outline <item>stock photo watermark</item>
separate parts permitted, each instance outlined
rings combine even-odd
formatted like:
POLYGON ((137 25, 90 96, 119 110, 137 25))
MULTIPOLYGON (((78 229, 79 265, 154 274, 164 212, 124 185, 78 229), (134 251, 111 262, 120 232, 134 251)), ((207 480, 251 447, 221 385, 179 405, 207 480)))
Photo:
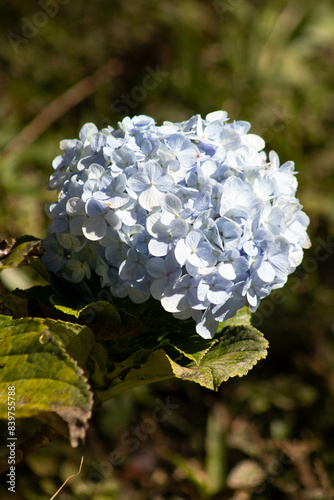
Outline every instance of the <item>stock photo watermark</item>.
MULTIPOLYGON (((327 236, 327 241, 321 237, 318 237, 313 245, 314 249, 313 254, 304 258, 303 262, 294 275, 289 278, 290 287, 293 292, 297 291, 301 284, 307 277, 309 275, 313 273, 318 269, 319 263, 327 260, 334 252, 334 241, 331 236, 327 236)), ((258 329, 263 323, 265 318, 268 319, 273 313, 276 306, 284 303, 287 299, 287 297, 283 291, 278 290, 271 296, 269 296, 263 304, 260 311, 255 312, 252 317, 252 324, 258 329)))
POLYGON ((37 11, 30 17, 23 16, 21 19, 20 33, 8 32, 6 36, 15 52, 18 53, 21 45, 25 45, 38 34, 40 29, 46 26, 50 18, 54 18, 58 13, 61 5, 67 4, 70 0, 39 0, 38 5, 41 9, 37 11))
POLYGON ((289 457, 284 454, 281 450, 278 459, 271 459, 266 468, 266 474, 267 474, 266 478, 259 487, 255 490, 254 494, 261 494, 267 489, 267 485, 275 481, 278 477, 282 476, 283 472, 285 471, 286 467, 292 465, 294 462, 294 457, 289 457))
POLYGON ((282 132, 286 127, 288 123, 295 119, 297 115, 288 111, 285 107, 275 107, 271 109, 272 113, 272 116, 269 121, 268 125, 259 130, 257 133, 259 135, 264 139, 267 144, 271 142, 275 138, 276 134, 282 132))
POLYGON ((16 483, 16 472, 15 468, 16 460, 16 441, 17 439, 15 431, 16 426, 15 423, 15 418, 16 396, 15 385, 10 385, 7 389, 8 396, 7 403, 7 435, 8 461, 9 468, 6 479, 8 492, 15 493, 16 483))
POLYGON ((130 111, 136 109, 141 102, 145 100, 149 92, 157 88, 161 83, 165 79, 170 75, 170 73, 162 70, 158 64, 155 69, 148 66, 145 67, 146 73, 142 80, 141 84, 134 86, 129 94, 122 93, 119 97, 113 100, 111 105, 111 109, 114 113, 118 113, 124 116, 128 115, 130 111))
MULTIPOLYGON (((90 465, 94 470, 89 473, 85 479, 85 491, 82 496, 76 496, 75 500, 79 500, 87 498, 87 494, 89 495, 98 488, 101 481, 109 479, 114 473, 114 468, 122 465, 125 461, 128 455, 134 453, 139 449, 141 444, 149 438, 158 428, 160 424, 168 420, 173 413, 179 409, 180 405, 171 401, 168 395, 164 401, 159 398, 155 398, 156 405, 153 410, 150 417, 146 417, 137 425, 132 426, 122 434, 119 441, 122 446, 122 451, 119 449, 114 449, 108 454, 107 459, 99 462, 94 460, 90 465)), ((65 493, 59 495, 59 500, 74 500, 74 497, 65 493)))
POLYGON ((214 0, 212 3, 215 10, 220 20, 221 21, 225 20, 226 16, 226 14, 233 12, 243 1, 244 0, 214 0))

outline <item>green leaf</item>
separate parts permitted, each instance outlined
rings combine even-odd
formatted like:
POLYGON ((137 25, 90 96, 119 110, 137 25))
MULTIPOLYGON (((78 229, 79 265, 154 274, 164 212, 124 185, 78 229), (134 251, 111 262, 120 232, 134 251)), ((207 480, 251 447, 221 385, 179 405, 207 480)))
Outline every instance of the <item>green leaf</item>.
POLYGON ((107 380, 107 375, 113 370, 114 364, 112 360, 108 358, 107 350, 98 342, 96 342, 90 355, 87 361, 87 370, 90 375, 90 383, 96 397, 96 390, 107 390, 111 384, 107 380))
POLYGON ((51 280, 51 276, 46 269, 46 268, 39 257, 38 259, 33 260, 30 265, 31 268, 47 283, 51 283, 52 279, 51 280))
POLYGON ((80 315, 81 309, 82 311, 82 306, 78 308, 74 306, 69 305, 67 301, 60 297, 56 294, 52 294, 49 299, 52 305, 58 310, 62 312, 67 315, 73 316, 78 319, 80 315))
POLYGON ((17 241, 13 247, 9 249, 5 256, 0 262, 0 271, 12 267, 18 267, 23 264, 27 264, 38 257, 42 255, 44 251, 40 240, 33 239, 33 237, 25 237, 21 243, 22 239, 17 241), (24 240, 28 239, 28 241, 24 240))
POLYGON ((67 353, 72 359, 76 360, 80 367, 84 367, 91 352, 95 344, 95 338, 91 329, 86 326, 71 323, 58 320, 53 320, 46 317, 43 322, 53 334, 57 335, 58 340, 61 342, 67 353))
POLYGON ((105 401, 120 393, 133 388, 139 385, 157 382, 169 379, 174 377, 169 358, 162 349, 151 351, 144 349, 135 353, 122 363, 116 363, 113 370, 108 377, 110 381, 110 386, 103 390, 96 390, 96 396, 101 401, 105 401))
POLYGON ((235 316, 225 321, 220 323, 218 329, 217 328, 217 333, 221 332, 224 328, 228 327, 241 326, 251 326, 251 313, 248 307, 246 306, 237 311, 237 312, 235 316))
POLYGON ((121 326, 121 322, 119 314, 114 305, 105 301, 97 301, 86 306, 81 309, 79 315, 79 319, 86 324, 91 325, 97 339, 108 339, 119 335, 124 330, 118 331, 121 326))
POLYGON ((268 342, 264 338, 261 332, 252 327, 244 326, 224 329, 216 338, 217 342, 214 343, 211 348, 201 359, 199 363, 192 362, 185 365, 181 365, 171 360, 171 366, 176 377, 185 380, 190 380, 210 389, 217 390, 221 383, 231 377, 244 375, 256 364, 258 360, 265 357, 267 353, 268 342))
POLYGON ((114 305, 106 301, 96 301, 84 306, 80 305, 76 308, 62 302, 62 300, 56 295, 50 295, 50 301, 55 308, 68 315, 71 315, 88 324, 93 323, 99 324, 109 328, 118 327, 121 325, 120 315, 114 305))
POLYGON ((168 336, 161 345, 167 345, 167 341, 171 347, 175 349, 184 356, 189 359, 193 361, 197 364, 199 364, 201 360, 217 341, 216 339, 204 339, 196 333, 195 333, 182 336, 182 334, 168 336))
POLYGON ((72 446, 77 446, 84 437, 93 402, 93 395, 83 371, 75 359, 85 362, 88 357, 94 341, 93 333, 86 327, 79 325, 46 319, 32 318, 13 319, 8 316, 0 316, 0 345, 1 349, 0 364, 0 418, 7 418, 7 410, 8 388, 15 386, 15 414, 17 418, 22 418, 43 415, 51 412, 56 414, 68 423, 70 439, 72 446))
POLYGON ((126 344, 129 349, 124 348, 124 339, 115 339, 105 345, 105 349, 99 351, 98 360, 91 356, 90 362, 94 364, 94 389, 99 400, 104 401, 123 391, 141 384, 156 382, 174 377, 195 382, 210 389, 217 390, 221 383, 231 377, 244 375, 256 364, 258 360, 266 356, 268 343, 260 332, 250 325, 226 328, 213 339, 203 339, 195 334, 178 334, 177 338, 172 334, 161 340, 157 334, 155 344, 152 334, 148 341, 145 335, 136 338, 136 342, 126 344), (123 353, 123 358, 120 362, 116 356, 123 353))

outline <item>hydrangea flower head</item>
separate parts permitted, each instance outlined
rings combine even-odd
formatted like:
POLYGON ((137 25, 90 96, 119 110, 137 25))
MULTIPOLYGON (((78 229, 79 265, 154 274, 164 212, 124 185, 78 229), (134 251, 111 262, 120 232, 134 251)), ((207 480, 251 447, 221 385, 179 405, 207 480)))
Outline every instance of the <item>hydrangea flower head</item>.
POLYGON ((278 155, 273 151, 266 155, 262 138, 249 132, 250 124, 242 121, 228 122, 227 112, 219 111, 208 114, 204 120, 199 114, 181 123, 164 122, 160 127, 148 116, 125 117, 115 130, 110 126, 99 131, 93 123, 84 124, 79 134, 80 139, 61 141, 60 146, 64 153, 53 161, 54 170, 47 188, 58 191, 58 201, 46 207, 51 220, 44 243, 46 252, 43 258, 46 267, 68 282, 78 283, 94 274, 99 276, 101 289, 109 289, 113 297, 129 297, 135 303, 145 302, 152 295, 164 308, 179 319, 194 318, 197 332, 204 338, 213 338, 219 322, 234 316, 239 309, 246 305, 254 312, 262 299, 273 289, 281 287, 303 258, 303 249, 311 246, 306 231, 309 220, 295 196, 297 185, 293 161, 280 165, 278 155))

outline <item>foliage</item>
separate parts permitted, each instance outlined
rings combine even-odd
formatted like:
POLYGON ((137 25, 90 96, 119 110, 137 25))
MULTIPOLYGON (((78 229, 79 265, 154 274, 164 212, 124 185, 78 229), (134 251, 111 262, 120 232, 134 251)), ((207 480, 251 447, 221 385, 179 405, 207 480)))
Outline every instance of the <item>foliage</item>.
POLYGON ((0 333, 2 352, 0 357, 1 365, 0 400, 1 406, 0 418, 7 419, 8 386, 14 386, 17 393, 15 408, 15 414, 17 418, 31 417, 50 412, 54 412, 69 424, 70 439, 73 446, 77 446, 80 441, 84 439, 86 424, 91 415, 92 395, 83 371, 66 350, 67 344, 70 352, 73 348, 73 341, 76 345, 75 353, 80 355, 81 361, 86 361, 82 353, 92 341, 92 333, 87 328, 48 319, 28 318, 16 319, 6 316, 0 316, 0 333))
MULTIPOLYGON (((210 389, 217 390, 221 383, 231 377, 244 375, 261 358, 266 356, 267 343, 260 332, 251 326, 249 313, 243 309, 235 320, 227 325, 221 324, 219 334, 213 339, 208 340, 200 338, 193 332, 194 324, 192 320, 184 329, 183 322, 171 318, 161 307, 155 312, 154 300, 145 307, 146 326, 132 305, 132 313, 140 324, 139 335, 136 329, 134 338, 132 331, 133 316, 117 310, 116 306, 104 301, 93 302, 83 307, 63 305, 67 300, 62 297, 64 285, 55 278, 53 283, 51 272, 49 284, 44 287, 37 286, 24 292, 15 291, 14 295, 27 302, 27 311, 31 299, 48 306, 48 316, 52 317, 59 311, 68 317, 72 316, 91 327, 58 319, 25 317, 14 319, 10 316, 0 315, 0 337, 2 348, 0 359, 0 400, 3 409, 0 418, 7 418, 8 386, 14 386, 17 393, 15 414, 17 418, 36 416, 48 421, 48 414, 53 413, 68 423, 70 443, 75 447, 83 440, 93 406, 139 385, 169 379, 174 377, 195 382, 210 389), (152 317, 152 321, 147 329, 147 319, 152 317), (109 339, 105 343, 95 337, 109 339)), ((2 269, 26 264, 35 257, 34 267, 42 273, 44 277, 48 275, 41 262, 36 263, 39 254, 43 253, 39 242, 29 240, 16 244, 6 252, 2 262, 2 269)), ((13 294, 9 293, 3 300, 3 304, 10 307, 13 294)), ((71 294, 77 293, 74 287, 71 294)))

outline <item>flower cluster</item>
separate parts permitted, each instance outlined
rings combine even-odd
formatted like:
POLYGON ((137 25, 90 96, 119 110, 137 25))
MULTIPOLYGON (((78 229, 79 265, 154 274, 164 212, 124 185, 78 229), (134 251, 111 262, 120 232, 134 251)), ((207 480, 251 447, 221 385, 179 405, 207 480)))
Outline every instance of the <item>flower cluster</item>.
POLYGON ((93 123, 83 125, 78 139, 61 141, 60 146, 64 154, 55 158, 48 188, 59 192, 58 201, 49 205, 46 210, 51 219, 44 245, 46 252, 42 259, 47 268, 72 283, 78 283, 96 273, 100 278, 101 288, 108 288, 114 297, 128 297, 135 303, 143 302, 151 296, 160 301, 164 309, 181 319, 192 317, 196 322, 196 330, 204 339, 214 336, 219 322, 233 316, 245 304, 254 312, 261 301, 271 290, 283 286, 288 276, 302 260, 304 250, 310 243, 306 231, 309 220, 295 196, 297 186, 293 161, 280 165, 278 155, 272 151, 267 159, 262 138, 249 132, 250 123, 242 121, 228 122, 227 112, 219 111, 208 114, 205 119, 197 115, 181 123, 165 122, 159 127, 152 118, 144 115, 123 119, 116 130, 110 126, 99 131, 93 123))

